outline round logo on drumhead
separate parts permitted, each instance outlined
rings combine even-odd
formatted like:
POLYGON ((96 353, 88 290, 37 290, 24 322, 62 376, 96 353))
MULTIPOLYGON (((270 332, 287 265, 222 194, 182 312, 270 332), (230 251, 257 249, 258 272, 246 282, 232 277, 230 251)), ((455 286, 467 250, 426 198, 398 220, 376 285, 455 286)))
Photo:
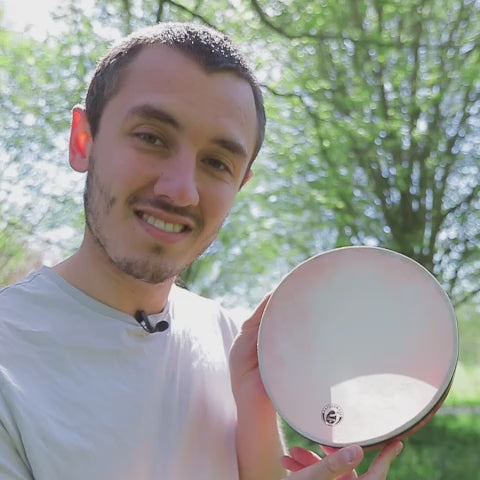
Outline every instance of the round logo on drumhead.
POLYGON ((341 407, 337 404, 330 403, 325 405, 322 411, 322 418, 325 424, 332 427, 338 424, 342 420, 343 416, 343 411, 341 407))

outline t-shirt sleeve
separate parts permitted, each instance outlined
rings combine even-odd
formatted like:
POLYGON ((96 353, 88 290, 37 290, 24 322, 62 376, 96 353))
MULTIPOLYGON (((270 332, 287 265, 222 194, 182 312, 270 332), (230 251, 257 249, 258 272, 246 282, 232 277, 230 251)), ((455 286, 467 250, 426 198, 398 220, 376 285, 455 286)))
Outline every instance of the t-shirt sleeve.
POLYGON ((0 422, 0 479, 5 480, 33 480, 33 477, 18 452, 12 439, 5 428, 2 422, 0 422))
POLYGON ((4 364, 5 357, 8 353, 5 348, 5 344, 9 338, 5 331, 0 328, 0 338, 3 340, 0 343, 0 445, 0 480, 34 480, 28 464, 20 433, 13 415, 12 414, 12 407, 6 400, 5 392, 10 385, 15 385, 14 380, 8 380, 8 372, 4 364))
POLYGON ((243 321, 236 318, 232 316, 231 312, 227 310, 220 306, 220 312, 221 324, 223 332, 224 339, 231 344, 240 332, 243 321))

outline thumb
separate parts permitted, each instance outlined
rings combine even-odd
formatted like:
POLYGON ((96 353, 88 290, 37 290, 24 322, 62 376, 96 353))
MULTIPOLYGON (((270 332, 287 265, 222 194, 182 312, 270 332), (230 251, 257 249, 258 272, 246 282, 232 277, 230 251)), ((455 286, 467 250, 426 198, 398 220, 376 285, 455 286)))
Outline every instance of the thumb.
POLYGON ((333 480, 352 472, 360 464, 363 459, 363 451, 361 447, 353 445, 341 449, 323 459, 319 462, 311 466, 305 468, 298 472, 292 474, 287 478, 290 480, 333 480))
POLYGON ((242 331, 253 329, 258 329, 263 313, 269 300, 271 296, 271 292, 265 296, 252 314, 242 325, 242 331))

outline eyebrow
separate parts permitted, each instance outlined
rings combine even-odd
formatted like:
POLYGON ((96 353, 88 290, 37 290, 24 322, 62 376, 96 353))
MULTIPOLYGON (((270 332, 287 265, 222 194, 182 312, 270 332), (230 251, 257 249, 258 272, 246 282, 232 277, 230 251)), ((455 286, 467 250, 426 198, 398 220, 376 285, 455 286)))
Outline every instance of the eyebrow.
POLYGON ((213 143, 224 149, 228 151, 234 155, 246 158, 249 157, 243 145, 237 141, 227 138, 213 138, 213 143))
POLYGON ((153 120, 170 125, 177 130, 181 132, 182 128, 178 121, 170 114, 160 108, 147 104, 145 104, 136 106, 129 110, 126 116, 126 122, 133 118, 137 117, 150 120, 153 120))
MULTIPOLYGON (((170 114, 161 108, 147 104, 143 104, 134 107, 128 111, 126 118, 126 122, 136 117, 142 118, 148 120, 154 120, 169 125, 179 132, 183 130, 183 129, 179 122, 170 114)), ((213 143, 236 156, 242 157, 246 159, 248 158, 248 154, 244 146, 239 142, 233 139, 224 137, 217 137, 212 140, 213 143)))

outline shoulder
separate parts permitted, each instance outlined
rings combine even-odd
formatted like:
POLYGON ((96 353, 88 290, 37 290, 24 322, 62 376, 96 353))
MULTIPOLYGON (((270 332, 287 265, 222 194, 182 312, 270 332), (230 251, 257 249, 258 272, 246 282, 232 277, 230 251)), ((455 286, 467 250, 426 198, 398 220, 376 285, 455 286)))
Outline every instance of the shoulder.
POLYGON ((173 285, 170 298, 175 302, 178 302, 184 305, 193 307, 200 308, 207 311, 221 311, 223 310, 219 303, 214 300, 204 297, 196 293, 186 289, 177 285, 173 285))
POLYGON ((0 289, 0 312, 7 308, 10 305, 15 303, 18 308, 22 305, 21 301, 39 292, 38 285, 42 283, 40 279, 42 275, 42 269, 33 273, 27 277, 13 284, 0 289))
POLYGON ((44 267, 22 280, 0 290, 0 337, 4 338, 5 328, 9 331, 32 327, 39 328, 39 319, 43 319, 47 317, 47 313, 51 313, 58 305, 60 296, 58 287, 52 279, 52 275, 48 268, 44 267))
POLYGON ((42 305, 46 305, 52 302, 46 299, 42 280, 40 280, 41 274, 41 270, 32 274, 28 277, 16 283, 6 287, 0 290, 0 362, 4 368, 7 358, 10 363, 14 361, 17 363, 19 356, 25 355, 29 350, 26 346, 31 338, 27 335, 38 328, 38 324, 37 319, 41 317, 42 305))
POLYGON ((220 327, 223 331, 233 337, 237 335, 238 331, 238 324, 232 319, 227 310, 222 307, 217 301, 204 297, 174 284, 171 294, 171 306, 176 316, 179 314, 190 322, 201 323, 204 327, 206 323, 213 324, 220 327))

